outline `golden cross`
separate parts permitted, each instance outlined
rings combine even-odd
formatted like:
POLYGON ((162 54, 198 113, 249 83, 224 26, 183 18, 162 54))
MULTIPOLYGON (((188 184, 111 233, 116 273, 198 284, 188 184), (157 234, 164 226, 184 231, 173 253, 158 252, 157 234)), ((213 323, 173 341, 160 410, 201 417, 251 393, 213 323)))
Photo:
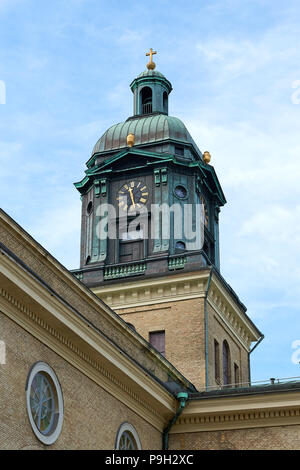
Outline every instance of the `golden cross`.
POLYGON ((148 65, 147 63, 147 67, 149 65, 151 66, 147 68, 152 68, 151 65, 153 64, 155 68, 155 65, 152 59, 152 57, 154 54, 158 54, 157 53, 155 50, 154 52, 152 48, 150 48, 150 52, 145 54, 147 55, 145 56, 150 56, 150 60, 148 65))

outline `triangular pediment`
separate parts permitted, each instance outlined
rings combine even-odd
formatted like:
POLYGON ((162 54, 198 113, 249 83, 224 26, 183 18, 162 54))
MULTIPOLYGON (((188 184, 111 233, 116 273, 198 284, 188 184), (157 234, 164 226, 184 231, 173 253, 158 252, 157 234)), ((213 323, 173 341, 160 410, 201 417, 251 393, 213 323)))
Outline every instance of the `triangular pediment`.
POLYGON ((136 148, 127 148, 112 156, 109 156, 100 163, 86 170, 86 175, 81 182, 75 183, 75 187, 83 194, 94 179, 110 177, 112 174, 121 173, 132 170, 144 169, 147 167, 153 167, 159 165, 164 165, 170 163, 181 166, 195 167, 200 176, 201 182, 214 197, 217 197, 220 205, 224 205, 226 200, 213 167, 202 162, 188 161, 185 163, 176 159, 176 156, 166 153, 151 152, 136 148))
POLYGON ((91 169, 86 172, 87 175, 94 175, 110 169, 114 171, 120 171, 131 168, 135 168, 144 167, 149 164, 169 161, 174 159, 174 156, 164 153, 148 152, 137 149, 127 149, 105 160, 101 163, 95 167, 91 169))
POLYGON ((138 149, 132 149, 128 148, 104 160, 99 164, 86 170, 86 175, 80 182, 74 183, 75 187, 81 192, 84 192, 87 186, 89 186, 91 180, 95 177, 103 176, 104 177, 113 173, 127 171, 130 169, 135 169, 144 168, 147 166, 156 165, 160 163, 164 163, 175 160, 174 156, 169 154, 163 153, 148 152, 138 149))

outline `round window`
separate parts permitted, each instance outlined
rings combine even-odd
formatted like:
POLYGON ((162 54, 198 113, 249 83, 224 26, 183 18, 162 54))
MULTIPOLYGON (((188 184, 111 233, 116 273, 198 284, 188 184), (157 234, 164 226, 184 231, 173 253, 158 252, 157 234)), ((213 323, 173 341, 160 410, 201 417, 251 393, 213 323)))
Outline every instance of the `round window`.
POLYGON ((136 431, 134 427, 129 423, 123 423, 120 427, 117 434, 115 446, 116 450, 141 450, 141 445, 140 440, 136 431))
POLYGON ((187 197, 187 192, 186 188, 180 185, 176 186, 175 190, 175 194, 178 198, 183 199, 187 197))
POLYGON ((27 379, 26 390, 26 399, 28 416, 33 430, 38 439, 46 445, 51 445, 56 441, 61 431, 63 418, 63 399, 60 385, 54 371, 46 363, 38 362, 32 368, 27 379))

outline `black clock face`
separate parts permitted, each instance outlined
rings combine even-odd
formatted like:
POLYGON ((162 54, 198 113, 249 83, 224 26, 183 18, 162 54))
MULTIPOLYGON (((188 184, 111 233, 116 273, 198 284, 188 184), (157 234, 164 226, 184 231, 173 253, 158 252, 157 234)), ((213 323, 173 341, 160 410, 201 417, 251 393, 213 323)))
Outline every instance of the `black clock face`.
POLYGON ((121 210, 130 211, 134 211, 142 208, 142 206, 146 204, 149 196, 149 192, 146 185, 142 182, 134 180, 124 184, 118 191, 117 199, 118 205, 121 210))

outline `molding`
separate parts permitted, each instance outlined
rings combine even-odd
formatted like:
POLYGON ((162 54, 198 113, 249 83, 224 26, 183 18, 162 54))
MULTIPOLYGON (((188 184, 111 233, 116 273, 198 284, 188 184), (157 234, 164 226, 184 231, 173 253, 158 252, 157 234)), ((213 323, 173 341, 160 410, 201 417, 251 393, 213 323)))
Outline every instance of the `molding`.
POLYGON ((224 327, 224 324, 228 332, 234 339, 239 341, 244 348, 249 352, 251 347, 252 340, 250 335, 244 327, 243 322, 238 322, 234 313, 226 311, 221 312, 215 305, 211 303, 209 299, 207 299, 208 304, 213 308, 214 319, 220 324, 224 327))
POLYGON ((196 274, 187 274, 179 275, 173 274, 165 277, 153 278, 146 280, 122 283, 118 285, 114 285, 92 288, 93 292, 111 307, 115 310, 165 303, 174 302, 181 300, 187 300, 195 298, 204 298, 207 284, 209 271, 203 271, 196 274))
POLYGON ((235 315, 239 318, 242 323, 246 323, 245 328, 246 326, 256 342, 260 337, 260 333, 255 326, 247 316, 244 311, 240 306, 234 299, 227 290, 223 288, 222 283, 215 274, 213 274, 211 286, 211 289, 209 290, 208 297, 214 304, 220 301, 219 305, 223 311, 229 310, 234 311, 235 315), (221 294, 221 299, 219 298, 221 294))
POLYGON ((110 393, 159 430, 162 431, 166 421, 172 414, 176 407, 176 400, 144 370, 131 360, 90 324, 84 319, 75 315, 73 311, 53 296, 42 286, 8 258, 3 256, 1 260, 1 271, 6 279, 0 284, 6 286, 0 288, 0 310, 15 322, 103 388, 110 393), (17 297, 22 296, 22 301, 17 297), (29 308, 26 304, 30 304, 29 308))
POLYGON ((213 275, 208 293, 207 302, 212 308, 218 319, 223 322, 231 333, 238 339, 248 352, 250 351, 251 343, 259 340, 260 336, 254 328, 243 311, 233 300, 228 294, 218 279, 213 275))
POLYGON ((300 425, 300 391, 295 392, 283 392, 274 394, 252 395, 247 397, 243 397, 208 399, 200 399, 190 401, 175 425, 171 430, 171 434, 198 432, 256 428, 293 425, 300 425))
MULTIPOLYGON (((146 280, 122 283, 121 285, 113 285, 94 288, 93 292, 97 295, 112 308, 121 314, 127 309, 181 301, 193 299, 205 299, 210 271, 209 269, 196 272, 173 275, 146 280)), ((228 292, 225 286, 224 287, 217 277, 213 274, 210 284, 207 297, 207 303, 210 305, 217 316, 227 327, 234 337, 238 339, 244 348, 249 352, 252 342, 258 340, 259 336, 238 303, 228 292)))
MULTIPOLYGON (((69 289, 70 294, 73 294, 75 300, 80 303, 83 312, 87 304, 90 310, 102 317, 104 321, 111 325, 111 331, 117 332, 120 336, 125 337, 127 341, 134 343, 143 350, 149 348, 149 343, 140 335, 132 330, 122 318, 87 287, 81 282, 62 265, 0 208, 0 233, 4 233, 3 240, 9 239, 8 247, 3 245, 4 253, 17 264, 26 272, 26 276, 31 277, 45 289, 54 297, 58 297, 61 301, 61 303, 67 305, 67 309, 72 309, 72 305, 64 301, 64 293, 65 289, 69 289), (53 282, 49 279, 49 285, 39 278, 39 273, 43 278, 46 271, 46 279, 55 278, 60 281, 62 288, 58 293, 52 289, 53 282), (25 253, 30 260, 28 266, 24 265, 22 261, 11 252, 11 257, 6 249, 16 251, 18 253, 25 253), (36 273, 31 271, 31 267, 35 268, 38 264, 40 270, 36 273)), ((172 377, 189 388, 190 384, 168 361, 164 359, 153 349, 149 349, 148 353, 154 362, 161 365, 161 369, 167 374, 171 373, 172 377)), ((74 308, 73 313, 80 316, 74 308)), ((89 322, 88 313, 85 321, 89 322)))
POLYGON ((101 312, 105 319, 110 322, 113 328, 117 328, 124 335, 134 336, 130 329, 125 330, 123 320, 106 304, 81 282, 77 278, 77 277, 68 270, 37 242, 20 226, 7 214, 0 208, 0 227, 3 222, 4 229, 9 233, 9 236, 22 246, 22 250, 28 250, 28 254, 30 253, 32 260, 37 259, 42 263, 64 282, 73 290, 81 301, 88 302, 92 307, 94 309, 101 312))

